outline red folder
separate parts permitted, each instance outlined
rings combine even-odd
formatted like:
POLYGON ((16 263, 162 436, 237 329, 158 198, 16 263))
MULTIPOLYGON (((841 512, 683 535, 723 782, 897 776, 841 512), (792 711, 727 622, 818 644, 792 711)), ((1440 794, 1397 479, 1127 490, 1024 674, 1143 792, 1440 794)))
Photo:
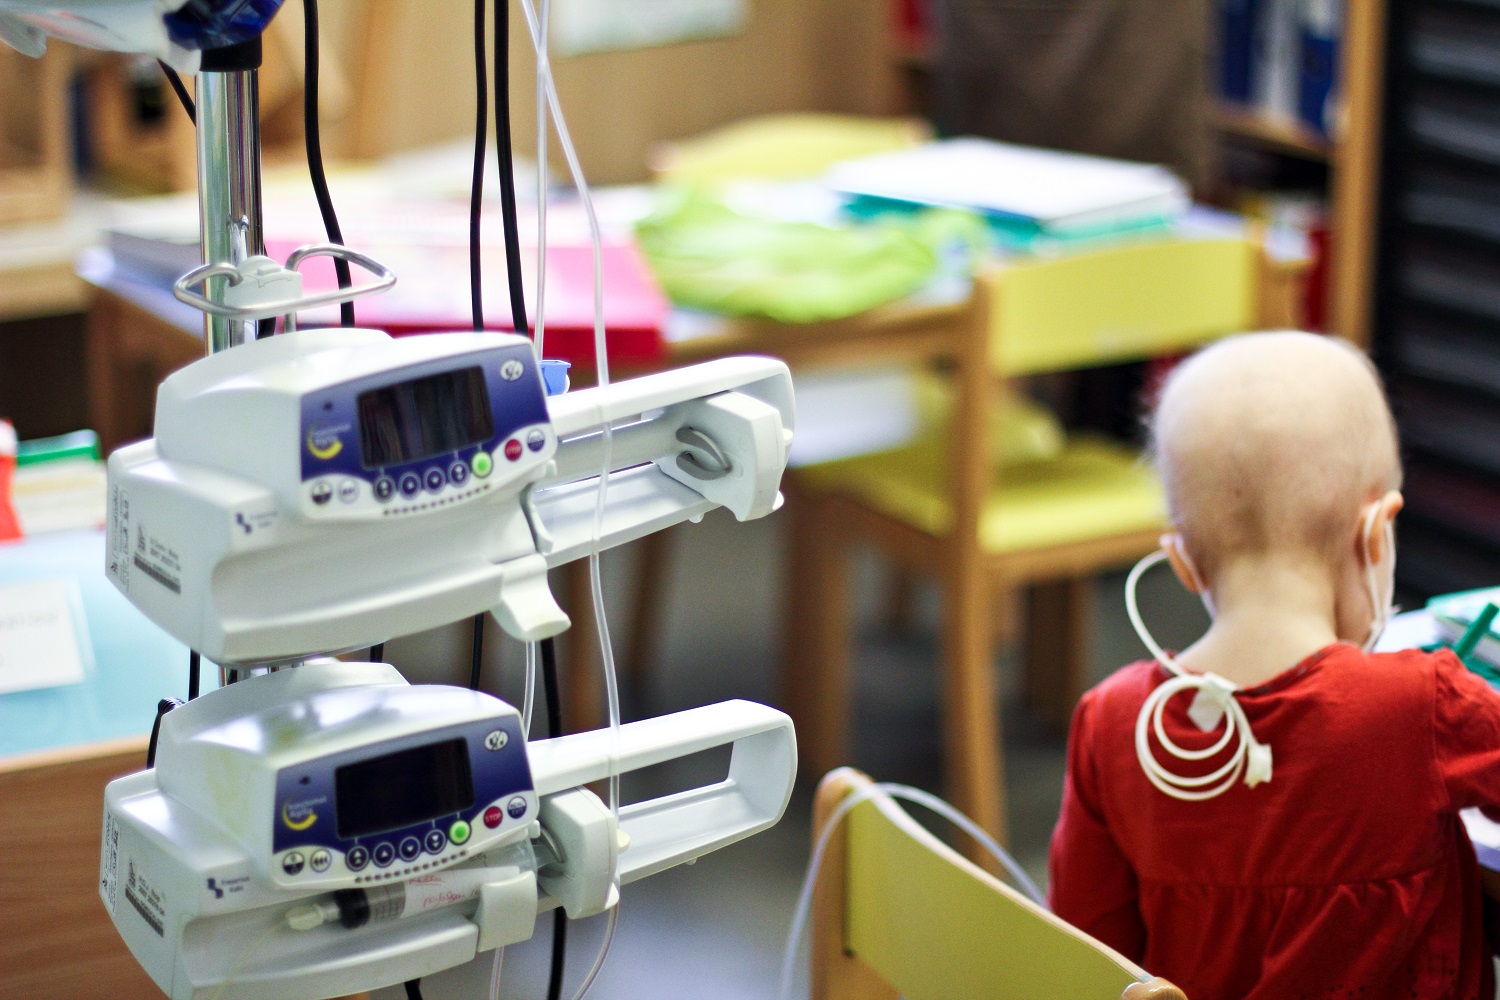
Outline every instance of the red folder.
MULTIPOLYGON (((399 335, 472 329, 468 248, 461 244, 378 236, 359 241, 350 236, 350 245, 390 266, 398 276, 397 284, 386 292, 355 300, 357 323, 399 335)), ((602 253, 606 339, 610 360, 641 363, 658 360, 664 352, 662 331, 669 306, 638 250, 628 241, 605 242, 602 253)), ((594 367, 594 314, 592 249, 588 245, 548 244, 544 356, 570 361, 588 370, 594 367)), ((503 246, 486 243, 483 252, 485 329, 504 331, 512 330, 503 246)), ((306 293, 330 290, 338 287, 331 258, 310 258, 300 266, 306 293)), ((298 318, 301 325, 337 325, 337 306, 303 312, 298 318)), ((522 245, 523 287, 535 289, 536 248, 522 245)), ((299 241, 269 240, 266 248, 272 259, 285 260, 299 241)), ((536 325, 537 302, 527 300, 528 323, 536 325)), ((355 284, 371 279, 356 266, 352 268, 355 284)))

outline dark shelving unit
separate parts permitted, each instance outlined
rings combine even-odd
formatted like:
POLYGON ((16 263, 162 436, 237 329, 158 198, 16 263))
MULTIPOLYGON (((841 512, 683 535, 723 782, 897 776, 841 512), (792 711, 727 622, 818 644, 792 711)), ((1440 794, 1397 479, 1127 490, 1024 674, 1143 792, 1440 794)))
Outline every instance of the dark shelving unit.
POLYGON ((1416 597, 1500 583, 1500 0, 1391 0, 1388 10, 1372 351, 1388 385, 1400 429, 1407 468, 1407 507, 1401 518, 1398 581, 1404 593, 1416 597))

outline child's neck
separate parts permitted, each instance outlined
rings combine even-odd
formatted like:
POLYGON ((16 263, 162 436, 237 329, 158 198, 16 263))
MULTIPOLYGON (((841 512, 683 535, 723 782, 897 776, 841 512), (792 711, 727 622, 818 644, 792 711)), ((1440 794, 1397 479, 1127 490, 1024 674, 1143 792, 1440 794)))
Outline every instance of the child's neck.
POLYGON ((1329 566, 1275 552, 1234 558, 1217 570, 1211 592, 1215 610, 1213 623, 1205 635, 1177 658, 1180 666, 1193 671, 1213 672, 1245 688, 1265 682, 1325 646, 1338 641, 1335 612, 1335 586, 1329 566))

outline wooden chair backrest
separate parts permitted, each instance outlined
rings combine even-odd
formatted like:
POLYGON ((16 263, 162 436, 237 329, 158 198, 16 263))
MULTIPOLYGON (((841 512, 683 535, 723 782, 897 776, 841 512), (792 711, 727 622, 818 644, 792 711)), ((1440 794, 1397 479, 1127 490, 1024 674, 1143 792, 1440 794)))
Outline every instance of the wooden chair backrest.
POLYGON ((1252 330, 1257 326, 1260 249, 1248 239, 1166 239, 1135 243, 1098 251, 1016 261, 979 278, 992 284, 987 322, 991 361, 1002 375, 1023 375, 1096 366, 1185 352, 1223 335, 1252 330))
MULTIPOLYGON (((878 795, 853 807, 833 837, 819 874, 813 910, 813 997, 817 1000, 900 996, 913 1000, 949 1000, 956 997, 982 997, 993 1000, 1053 997, 1088 1000, 1183 997, 1173 986, 1151 978, 1122 956, 1080 932, 955 852, 918 824, 889 797, 878 795)), ((829 773, 818 790, 816 830, 845 796, 871 786, 870 778, 846 768, 829 773)))

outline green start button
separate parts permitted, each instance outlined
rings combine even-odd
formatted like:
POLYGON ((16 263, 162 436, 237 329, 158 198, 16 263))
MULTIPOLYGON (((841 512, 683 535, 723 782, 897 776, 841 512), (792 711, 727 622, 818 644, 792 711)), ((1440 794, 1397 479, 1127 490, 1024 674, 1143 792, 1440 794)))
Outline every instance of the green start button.
POLYGON ((477 451, 471 459, 471 466, 472 470, 476 476, 482 478, 487 476, 493 470, 493 461, 489 454, 482 451, 477 451))
POLYGON ((449 833, 449 838, 452 843, 460 845, 466 842, 470 838, 471 832, 470 824, 463 820, 457 820, 450 826, 449 833))

